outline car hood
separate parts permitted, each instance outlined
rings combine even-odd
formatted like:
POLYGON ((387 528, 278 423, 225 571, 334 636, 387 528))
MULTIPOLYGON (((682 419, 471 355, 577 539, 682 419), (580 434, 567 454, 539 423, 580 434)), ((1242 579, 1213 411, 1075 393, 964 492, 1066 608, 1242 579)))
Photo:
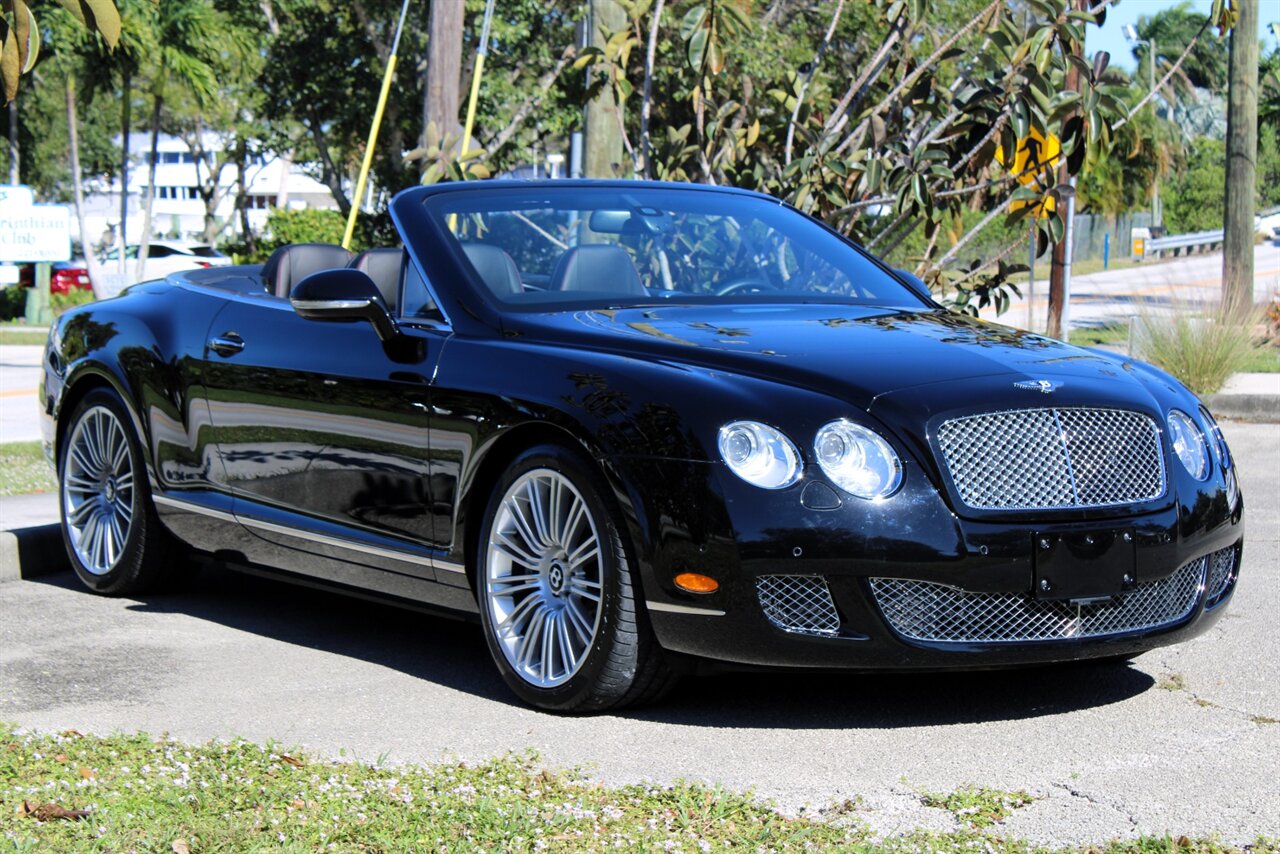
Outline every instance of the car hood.
MULTIPOLYGON (((943 310, 915 311, 827 305, 695 306, 684 305, 526 315, 513 320, 507 331, 525 339, 671 361, 754 376, 832 395, 869 410, 877 397, 916 386, 998 377, 1032 380, 1073 380, 1073 386, 1122 385, 1130 396, 1142 380, 1120 360, 1044 337, 943 310)), ((1024 403, 1036 389, 1020 392, 1024 403)))

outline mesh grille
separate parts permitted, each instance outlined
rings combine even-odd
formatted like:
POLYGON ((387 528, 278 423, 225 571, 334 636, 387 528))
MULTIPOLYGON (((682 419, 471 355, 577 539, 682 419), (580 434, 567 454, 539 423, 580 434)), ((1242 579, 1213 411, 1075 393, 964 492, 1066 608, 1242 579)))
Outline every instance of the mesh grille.
POLYGON ((1077 605, 1064 601, 1038 601, 1026 593, 989 593, 964 591, 942 584, 913 580, 881 578, 869 579, 873 593, 884 616, 895 631, 912 640, 947 643, 992 643, 1059 640, 1095 637, 1154 628, 1175 623, 1189 615, 1194 608, 1211 558, 1204 557, 1188 562, 1166 579, 1140 584, 1136 588, 1095 604, 1077 605))
POLYGON ((1153 500, 1165 492, 1165 476, 1157 426, 1152 419, 1139 413, 1122 410, 1080 408, 1019 410, 978 415, 944 421, 938 432, 939 447, 962 502, 973 509, 1054 509, 1106 506, 1153 500))
POLYGON ((1235 563, 1236 556, 1234 546, 1211 554, 1208 559, 1209 563, 1206 584, 1207 606, 1213 606, 1223 597, 1234 577, 1235 563))
POLYGON ((825 636, 834 636, 839 632, 840 620, 825 579, 818 576, 784 575, 766 575, 757 577, 756 584, 759 601, 765 615, 774 625, 788 632, 825 636))

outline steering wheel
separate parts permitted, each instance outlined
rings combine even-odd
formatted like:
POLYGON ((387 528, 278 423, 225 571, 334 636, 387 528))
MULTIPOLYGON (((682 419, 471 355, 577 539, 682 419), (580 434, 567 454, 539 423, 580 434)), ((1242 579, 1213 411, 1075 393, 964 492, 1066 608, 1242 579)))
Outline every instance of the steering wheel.
POLYGON ((764 291, 778 291, 777 286, 765 280, 751 276, 745 276, 730 281, 720 286, 716 291, 716 296, 723 296, 743 291, 759 292, 764 291))

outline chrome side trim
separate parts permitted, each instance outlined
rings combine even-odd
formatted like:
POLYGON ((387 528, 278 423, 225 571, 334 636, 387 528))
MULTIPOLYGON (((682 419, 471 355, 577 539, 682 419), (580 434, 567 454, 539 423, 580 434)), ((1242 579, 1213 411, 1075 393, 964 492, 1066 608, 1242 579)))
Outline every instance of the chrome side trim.
POLYGON ((439 570, 461 574, 467 573, 464 565, 449 561, 438 559, 433 562, 434 567, 439 570))
POLYGON ((162 495, 153 495, 153 500, 157 504, 230 522, 238 522, 247 527, 281 534, 334 547, 412 563, 454 573, 465 574, 465 567, 452 561, 434 560, 430 557, 393 549, 379 547, 284 526, 244 516, 239 516, 191 502, 162 495))
POLYGON ((267 522, 238 514, 236 518, 247 527, 272 532, 337 548, 393 559, 424 566, 432 567, 434 563, 430 557, 356 542, 267 522))
POLYGON ((650 611, 654 611, 703 616, 724 616, 726 612, 722 610, 703 608, 646 600, 646 605, 650 611))
POLYGON ((153 494, 152 499, 155 504, 207 516, 224 521, 237 522, 236 517, 231 513, 184 500, 162 495, 153 494))

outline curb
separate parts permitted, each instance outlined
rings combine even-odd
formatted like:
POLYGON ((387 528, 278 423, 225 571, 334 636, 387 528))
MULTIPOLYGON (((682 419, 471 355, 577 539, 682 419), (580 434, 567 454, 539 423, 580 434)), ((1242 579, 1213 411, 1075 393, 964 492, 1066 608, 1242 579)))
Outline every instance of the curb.
POLYGON ((0 531, 0 584, 71 570, 70 563, 62 540, 60 525, 51 524, 14 530, 0 531))
POLYGON ((1208 397, 1206 404, 1216 419, 1220 417, 1244 421, 1269 423, 1280 422, 1280 396, 1265 394, 1249 394, 1234 393, 1230 394, 1216 394, 1208 397))

